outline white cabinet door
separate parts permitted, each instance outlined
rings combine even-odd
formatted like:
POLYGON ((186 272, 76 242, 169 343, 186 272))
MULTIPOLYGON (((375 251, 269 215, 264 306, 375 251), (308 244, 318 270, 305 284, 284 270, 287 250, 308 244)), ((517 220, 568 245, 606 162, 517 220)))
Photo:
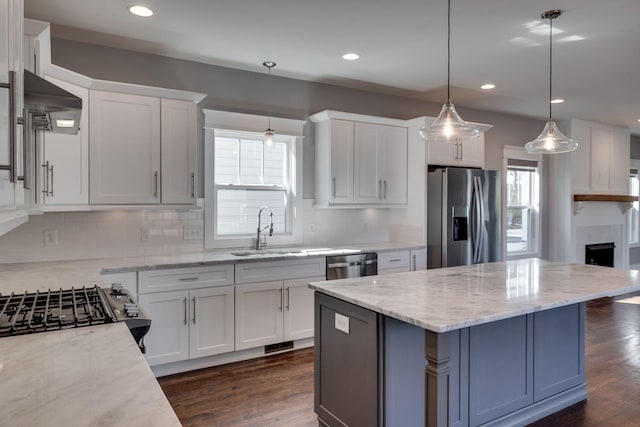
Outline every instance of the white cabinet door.
POLYGON ((189 336, 190 358, 209 356, 222 353, 234 351, 234 286, 222 286, 190 291, 190 320, 191 324, 189 336))
MULTIPOLYGON (((22 116, 22 44, 23 22, 23 0, 0 0, 0 83, 5 87, 0 87, 0 165, 7 166, 13 163, 17 172, 21 170, 18 153, 21 152, 21 142, 22 129, 15 123, 10 123, 10 93, 13 89, 15 98, 14 110, 17 116, 22 116), (15 71, 14 88, 7 87, 10 82, 10 71, 15 71), (15 131, 15 146, 10 138, 10 130, 15 131), (12 160, 10 155, 12 144, 17 152, 12 160)), ((9 171, 3 169, 0 173, 0 210, 13 209, 16 205, 16 186, 22 186, 11 181, 9 171)))
POLYGON ((324 281, 326 277, 312 277, 312 278, 289 280, 284 281, 285 302, 284 305, 284 332, 283 341, 288 341, 312 337, 314 336, 314 291, 308 287, 308 282, 324 281))
POLYGON ((189 359, 189 340, 188 307, 189 291, 176 291, 152 294, 140 295, 138 301, 152 321, 150 329, 144 340, 146 347, 145 357, 150 365, 161 364, 189 359))
POLYGON ((460 154, 459 165, 462 166, 482 168, 484 167, 484 134, 482 131, 478 137, 459 141, 459 146, 460 154))
POLYGON ((235 290, 235 316, 236 320, 235 343, 235 349, 239 350, 282 342, 283 332, 283 281, 236 285, 235 290))
POLYGON ((427 142, 429 148, 428 163, 432 165, 468 167, 484 168, 484 132, 480 132, 480 135, 476 138, 448 142, 432 141, 427 142))
POLYGON ((456 166, 458 163, 458 149, 457 142, 427 141, 428 147, 428 164, 447 166, 456 166))
POLYGON ((610 135, 610 156, 609 167, 610 175, 609 182, 611 191, 620 194, 628 194, 629 188, 629 184, 628 173, 620 173, 620 171, 629 171, 630 167, 630 135, 628 130, 622 130, 612 129, 610 135))
POLYGON ((48 77, 48 80, 82 99, 83 110, 81 115, 78 135, 71 135, 45 132, 42 136, 42 161, 38 166, 36 174, 39 178, 42 204, 47 206, 56 205, 85 205, 89 203, 89 178, 88 174, 89 154, 88 140, 89 136, 89 94, 89 90, 63 81, 48 77))
POLYGON ((151 204, 160 203, 160 98, 98 91, 90 91, 90 203, 95 204, 151 204))
POLYGON ((423 270, 427 269, 427 248, 421 249, 411 250, 411 271, 423 270))
POLYGON ((187 204, 195 202, 196 133, 196 107, 194 102, 168 99, 161 99, 161 140, 162 172, 161 183, 163 204, 187 204))
POLYGON ((378 164, 383 178, 382 199, 385 204, 407 204, 408 149, 407 128, 385 126, 382 131, 383 137, 378 149, 378 164))
POLYGON ((354 129, 355 146, 354 157, 354 202, 362 204, 405 204, 407 187, 407 151, 408 145, 406 128, 391 126, 356 122, 354 129))
MULTIPOLYGON (((593 126, 591 130, 592 139, 591 148, 591 175, 590 190, 597 192, 609 190, 609 168, 610 148, 609 129, 598 126, 593 126)), ((625 176, 629 175, 626 172, 625 176)))
MULTIPOLYGON (((354 197, 353 193, 354 131, 353 122, 341 120, 330 120, 330 152, 331 188, 330 203, 353 203, 354 197)), ((320 140, 315 143, 322 143, 320 140)))
POLYGON ((382 171, 378 160, 383 144, 382 126, 374 124, 355 122, 354 128, 354 202, 361 204, 377 204, 382 202, 383 196, 383 180, 382 171))

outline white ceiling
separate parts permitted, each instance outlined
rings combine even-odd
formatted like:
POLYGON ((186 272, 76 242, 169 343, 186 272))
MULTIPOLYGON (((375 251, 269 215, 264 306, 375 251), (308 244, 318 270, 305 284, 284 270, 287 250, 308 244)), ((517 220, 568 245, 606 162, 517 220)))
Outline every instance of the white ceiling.
MULTIPOLYGON (((272 59, 277 65, 272 74, 443 102, 446 95, 446 0, 140 0, 156 12, 151 18, 134 17, 126 9, 134 0, 25 0, 25 13, 27 17, 57 24, 55 36, 253 71, 266 72, 261 62, 272 59), (349 62, 340 57, 348 51, 359 52, 361 60, 349 62)), ((543 118, 548 114, 548 21, 540 20, 540 13, 550 9, 562 9, 565 13, 554 22, 554 97, 564 98, 566 103, 554 105, 553 114, 556 119, 577 118, 627 127, 640 135, 640 0, 452 0, 452 100, 456 105, 543 118), (497 87, 490 92, 479 89, 484 82, 494 82, 497 87)))

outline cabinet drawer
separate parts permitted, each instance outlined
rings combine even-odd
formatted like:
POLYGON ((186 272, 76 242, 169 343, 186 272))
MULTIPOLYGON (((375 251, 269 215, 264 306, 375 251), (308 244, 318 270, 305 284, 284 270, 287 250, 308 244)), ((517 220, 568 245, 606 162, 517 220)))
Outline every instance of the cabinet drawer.
POLYGON ((235 269, 236 284, 241 284, 263 282, 275 280, 281 280, 322 276, 326 276, 326 262, 324 257, 315 257, 311 258, 302 258, 293 260, 265 262, 244 263, 236 264, 235 269))
POLYGON ((233 264, 226 264, 217 266, 174 269, 168 269, 145 271, 139 272, 138 283, 138 292, 142 294, 156 292, 193 289, 217 286, 232 285, 234 282, 234 268, 233 264))
POLYGON ((382 252, 378 253, 378 270, 391 269, 409 267, 410 263, 410 251, 394 251, 390 252, 382 252))

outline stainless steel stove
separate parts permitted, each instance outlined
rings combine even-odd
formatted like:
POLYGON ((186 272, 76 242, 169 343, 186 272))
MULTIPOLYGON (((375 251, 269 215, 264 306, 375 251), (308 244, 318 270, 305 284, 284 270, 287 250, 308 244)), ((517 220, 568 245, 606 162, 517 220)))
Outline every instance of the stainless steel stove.
POLYGON ((112 323, 122 321, 126 323, 140 349, 144 352, 143 338, 149 330, 151 321, 133 300, 124 288, 118 284, 113 284, 111 289, 97 286, 32 292, 16 293, 5 295, 0 294, 0 337, 42 332, 63 329, 112 323))

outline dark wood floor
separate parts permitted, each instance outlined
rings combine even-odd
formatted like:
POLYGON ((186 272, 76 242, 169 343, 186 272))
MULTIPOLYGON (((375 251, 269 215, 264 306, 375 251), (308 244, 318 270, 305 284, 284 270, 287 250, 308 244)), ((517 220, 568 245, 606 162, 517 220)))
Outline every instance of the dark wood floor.
MULTIPOLYGON (((313 349, 305 349, 283 354, 160 378, 159 382, 179 418, 184 426, 289 426, 293 427, 318 426, 313 410, 313 349)), ((588 400, 532 424, 536 427, 579 427, 640 426, 640 293, 614 299, 602 299, 588 303, 586 334, 586 376, 588 400)))

